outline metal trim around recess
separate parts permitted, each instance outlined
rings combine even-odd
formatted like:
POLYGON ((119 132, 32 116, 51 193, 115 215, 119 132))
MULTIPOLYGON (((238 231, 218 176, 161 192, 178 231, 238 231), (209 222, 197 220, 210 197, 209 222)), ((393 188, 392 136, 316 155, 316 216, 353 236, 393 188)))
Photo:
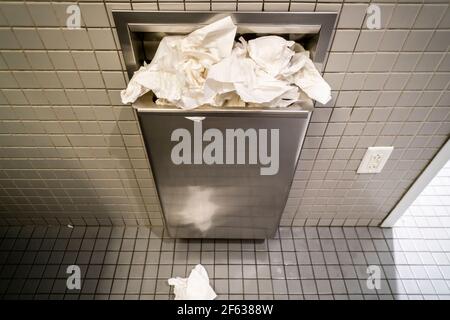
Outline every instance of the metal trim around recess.
POLYGON ((166 11, 162 12, 146 11, 112 10, 113 15, 129 78, 140 67, 137 49, 143 50, 141 42, 137 36, 138 32, 145 32, 153 28, 156 32, 162 28, 175 28, 189 32, 227 16, 231 16, 237 26, 245 29, 262 30, 266 32, 280 33, 284 30, 298 31, 294 33, 319 33, 313 62, 324 63, 331 45, 331 40, 338 13, 329 12, 225 12, 205 11, 181 12, 166 11))

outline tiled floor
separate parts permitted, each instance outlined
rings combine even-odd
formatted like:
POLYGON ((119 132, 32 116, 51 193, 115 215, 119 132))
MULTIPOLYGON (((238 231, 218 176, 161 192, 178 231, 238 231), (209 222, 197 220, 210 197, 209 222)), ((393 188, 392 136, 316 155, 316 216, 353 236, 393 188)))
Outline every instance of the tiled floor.
POLYGON ((280 228, 276 238, 263 242, 248 241, 174 240, 163 237, 161 228, 125 227, 0 227, 0 298, 7 299, 165 299, 174 298, 166 281, 170 276, 186 276, 195 264, 202 263, 208 271, 213 286, 221 299, 450 299, 450 165, 448 165, 424 192, 394 229, 387 229, 360 227, 312 227, 280 228), (82 290, 70 290, 66 289, 67 267, 76 264, 82 269, 82 290), (379 268, 381 278, 378 289, 370 289, 367 269, 379 268))
POLYGON ((431 227, 450 226, 450 160, 444 167, 423 191, 400 220, 398 221, 397 226, 424 226, 431 227))
POLYGON ((161 229, 108 227, 78 227, 74 228, 14 227, 1 229, 0 263, 0 292, 3 298, 68 299, 167 299, 172 297, 166 280, 173 275, 184 276, 196 263, 202 263, 207 269, 219 298, 248 299, 422 299, 450 298, 450 226, 446 227, 400 227, 392 230, 375 228, 281 228, 277 238, 261 243, 250 241, 195 241, 173 240, 159 237, 161 229), (79 265, 82 272, 82 291, 66 289, 67 265, 79 265), (369 290, 367 284, 367 265, 381 266, 381 289, 369 290))

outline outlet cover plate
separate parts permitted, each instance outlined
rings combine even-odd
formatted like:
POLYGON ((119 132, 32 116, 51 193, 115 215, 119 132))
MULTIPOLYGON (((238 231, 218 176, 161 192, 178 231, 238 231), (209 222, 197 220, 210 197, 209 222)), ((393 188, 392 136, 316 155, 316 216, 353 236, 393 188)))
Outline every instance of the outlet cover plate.
POLYGON ((395 147, 389 146, 387 147, 369 147, 365 154, 359 167, 356 173, 380 173, 382 170, 392 152, 395 147))

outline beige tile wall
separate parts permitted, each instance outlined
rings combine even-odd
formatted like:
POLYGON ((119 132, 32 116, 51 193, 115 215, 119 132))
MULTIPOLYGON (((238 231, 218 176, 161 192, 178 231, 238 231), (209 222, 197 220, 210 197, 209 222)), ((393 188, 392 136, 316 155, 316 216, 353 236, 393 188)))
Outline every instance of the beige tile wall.
POLYGON ((333 88, 333 101, 325 106, 318 105, 313 115, 291 193, 282 220, 282 225, 376 225, 386 215, 446 140, 450 132, 450 53, 450 13, 448 0, 375 0, 382 10, 382 30, 368 30, 365 23, 365 12, 370 1, 333 0, 323 1, 162 1, 0 1, 0 223, 145 224, 161 225, 162 221, 153 182, 135 116, 130 107, 121 105, 119 95, 127 80, 110 9, 193 10, 335 11, 341 13, 329 59, 325 67, 325 77, 333 88), (393 145, 395 150, 382 173, 375 175, 357 175, 355 171, 367 147, 374 145, 393 145), (82 13, 82 30, 69 30, 65 27, 67 5, 78 3, 82 13))

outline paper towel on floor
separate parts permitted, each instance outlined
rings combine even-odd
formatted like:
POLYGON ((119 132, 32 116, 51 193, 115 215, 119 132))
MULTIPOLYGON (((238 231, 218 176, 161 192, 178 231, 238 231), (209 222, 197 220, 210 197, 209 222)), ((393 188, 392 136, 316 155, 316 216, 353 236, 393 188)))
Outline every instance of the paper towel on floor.
POLYGON ((121 93, 123 103, 133 102, 140 96, 151 90, 162 104, 171 104, 184 109, 191 109, 203 105, 222 106, 239 96, 239 101, 271 107, 285 107, 297 101, 300 94, 299 88, 311 98, 324 104, 331 99, 331 89, 321 76, 309 57, 309 52, 304 50, 300 45, 277 36, 266 36, 247 41, 241 38, 240 42, 234 43, 236 28, 229 16, 197 30, 185 37, 179 36, 170 36, 163 38, 151 63, 140 68, 130 81, 126 90, 121 93))
POLYGON ((206 270, 202 265, 198 264, 191 272, 188 278, 182 278, 178 277, 169 279, 168 283, 174 287, 175 300, 214 300, 217 296, 212 288, 209 283, 209 278, 206 270))

